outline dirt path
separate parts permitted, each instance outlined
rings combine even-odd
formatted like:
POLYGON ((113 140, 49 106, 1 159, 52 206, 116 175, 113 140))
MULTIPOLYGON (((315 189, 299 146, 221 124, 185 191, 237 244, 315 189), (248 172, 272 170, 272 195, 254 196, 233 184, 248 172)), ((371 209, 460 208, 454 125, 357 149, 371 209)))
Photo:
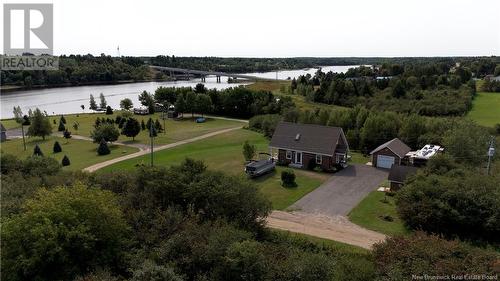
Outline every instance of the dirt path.
MULTIPOLYGON (((225 133, 242 128, 243 127, 234 127, 227 129, 221 130, 209 133, 203 135, 188 139, 169 144, 154 147, 153 151, 155 152, 158 151, 175 147, 181 145, 193 142, 214 136, 225 133)), ((99 163, 93 165, 85 168, 82 170, 89 172, 93 172, 104 167, 126 160, 130 159, 150 153, 150 148, 144 148, 138 152, 120 157, 112 159, 99 163)), ((121 144, 124 145, 130 145, 128 144, 121 144)))
POLYGON ((386 236, 380 233, 365 229, 349 221, 347 217, 343 216, 329 216, 295 211, 291 212, 277 211, 273 211, 267 219, 267 226, 272 228, 305 234, 326 239, 333 240, 369 249, 376 243, 385 240, 386 236))

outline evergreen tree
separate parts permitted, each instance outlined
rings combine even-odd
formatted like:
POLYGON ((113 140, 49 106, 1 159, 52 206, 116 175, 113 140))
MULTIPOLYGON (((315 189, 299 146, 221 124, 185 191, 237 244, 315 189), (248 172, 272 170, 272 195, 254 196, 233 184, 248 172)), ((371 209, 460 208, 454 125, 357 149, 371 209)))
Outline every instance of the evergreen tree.
POLYGON ((112 115, 113 113, 113 111, 111 107, 109 106, 107 106, 106 109, 106 115, 112 115))
POLYGON ((99 126, 101 123, 101 119, 98 117, 97 117, 94 124, 94 128, 100 127, 99 126))
POLYGON ((54 145, 53 146, 53 152, 56 153, 62 152, 62 148, 58 141, 55 141, 54 145))
POLYGON ((142 130, 146 130, 146 126, 143 119, 141 121, 141 128, 142 130))
POLYGON ((66 124, 66 120, 63 114, 62 116, 61 114, 60 121, 61 122, 64 124, 66 124))
POLYGON ((52 135, 52 128, 48 117, 46 116, 37 108, 33 113, 33 117, 32 118, 30 127, 28 129, 27 135, 32 136, 37 136, 42 137, 45 141, 45 137, 50 135, 51 133, 52 135))
POLYGON ((104 93, 100 93, 100 108, 103 109, 107 107, 107 103, 105 98, 103 94, 104 93))
POLYGON ((62 120, 60 120, 58 128, 58 131, 61 132, 65 130, 66 129, 64 123, 63 124, 62 120))
POLYGON ((243 149, 243 154, 246 161, 249 161, 253 159, 254 158, 256 149, 255 146, 249 143, 248 140, 244 142, 243 149))
POLYGON ((33 155, 36 156, 43 156, 43 153, 37 143, 34 148, 34 152, 33 155))
POLYGON ((106 155, 110 154, 110 151, 106 141, 103 139, 101 139, 99 146, 97 150, 98 155, 106 155))
POLYGON ((89 108, 92 110, 97 110, 97 104, 92 94, 90 96, 90 104, 89 108))
POLYGON ((70 165, 70 161, 68 157, 66 156, 68 155, 64 155, 64 156, 61 163, 63 167, 64 166, 68 166, 70 165))
POLYGON ((154 124, 155 129, 159 132, 163 132, 163 128, 161 124, 157 118, 154 124))
POLYGON ((125 123, 121 132, 121 134, 126 136, 128 137, 132 137, 134 141, 135 140, 135 136, 137 136, 141 130, 141 128, 139 122, 134 118, 129 118, 125 123))

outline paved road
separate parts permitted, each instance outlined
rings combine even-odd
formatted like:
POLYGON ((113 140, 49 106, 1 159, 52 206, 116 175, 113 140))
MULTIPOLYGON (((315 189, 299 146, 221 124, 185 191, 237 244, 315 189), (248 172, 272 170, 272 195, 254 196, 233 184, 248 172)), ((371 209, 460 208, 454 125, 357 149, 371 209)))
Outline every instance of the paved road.
POLYGON ((381 182, 387 178, 388 172, 383 170, 364 165, 352 165, 337 173, 319 187, 296 202, 289 209, 315 214, 320 214, 329 216, 346 215, 370 192, 376 189, 381 182))

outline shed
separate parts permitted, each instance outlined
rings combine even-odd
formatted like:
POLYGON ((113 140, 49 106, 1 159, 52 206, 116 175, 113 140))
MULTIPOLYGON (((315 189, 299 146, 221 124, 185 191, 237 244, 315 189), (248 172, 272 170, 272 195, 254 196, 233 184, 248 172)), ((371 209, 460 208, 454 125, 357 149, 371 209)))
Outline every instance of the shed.
POLYGON ((407 178, 408 177, 415 174, 417 172, 418 168, 411 166, 405 166, 394 164, 389 171, 388 180, 390 182, 390 186, 391 190, 397 190, 401 188, 407 178))
POLYGON ((402 160, 405 156, 411 149, 407 145, 397 138, 395 138, 379 146, 371 152, 370 152, 372 160, 372 166, 381 168, 390 169, 393 164, 401 164, 402 160))
POLYGON ((0 123, 1 130, 1 134, 0 141, 3 142, 7 139, 6 133, 6 129, 2 123, 0 123))

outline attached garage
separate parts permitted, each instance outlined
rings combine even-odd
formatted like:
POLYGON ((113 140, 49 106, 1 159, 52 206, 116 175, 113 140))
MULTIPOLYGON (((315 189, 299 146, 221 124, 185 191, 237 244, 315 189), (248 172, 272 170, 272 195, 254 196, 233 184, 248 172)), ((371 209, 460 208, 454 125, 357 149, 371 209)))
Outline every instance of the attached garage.
POLYGON ((393 164, 401 165, 402 160, 411 149, 399 139, 396 138, 392 140, 385 143, 381 145, 375 149, 370 153, 372 157, 372 166, 381 168, 390 169, 393 164))

